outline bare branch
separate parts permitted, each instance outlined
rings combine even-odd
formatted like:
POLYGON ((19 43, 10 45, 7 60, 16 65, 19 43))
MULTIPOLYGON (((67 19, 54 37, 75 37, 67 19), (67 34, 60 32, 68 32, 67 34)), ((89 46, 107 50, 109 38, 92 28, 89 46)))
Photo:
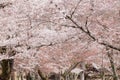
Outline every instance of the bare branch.
POLYGON ((83 27, 76 23, 71 17, 67 16, 66 15, 66 19, 70 19, 68 20, 72 21, 73 25, 74 23, 75 25, 73 28, 78 28, 82 31, 88 35, 90 36, 88 37, 90 37, 95 41, 96 40, 94 36, 92 36, 90 32, 83 29, 83 27), (75 27, 75 26, 76 26, 77 27, 75 27))
POLYGON ((71 17, 67 16, 66 15, 66 19, 69 19, 75 26, 74 27, 70 26, 73 28, 77 28, 84 32, 85 33, 91 38, 99 44, 100 44, 106 47, 112 48, 112 49, 120 51, 120 48, 118 48, 112 45, 102 42, 98 42, 98 38, 97 40, 94 36, 92 36, 89 30, 87 31, 84 30, 83 27, 78 24, 76 24, 78 23, 74 21, 71 17))
POLYGON ((120 48, 118 48, 112 45, 102 42, 100 43, 98 44, 100 44, 113 49, 116 50, 120 51, 120 48))
POLYGON ((98 21, 96 22, 106 30, 108 29, 108 27, 100 22, 101 21, 96 20, 98 21))
POLYGON ((79 0, 79 1, 75 7, 71 14, 71 19, 74 14, 79 5, 82 0, 79 0))
POLYGON ((89 34, 90 32, 88 28, 88 17, 86 17, 85 26, 86 29, 89 34))

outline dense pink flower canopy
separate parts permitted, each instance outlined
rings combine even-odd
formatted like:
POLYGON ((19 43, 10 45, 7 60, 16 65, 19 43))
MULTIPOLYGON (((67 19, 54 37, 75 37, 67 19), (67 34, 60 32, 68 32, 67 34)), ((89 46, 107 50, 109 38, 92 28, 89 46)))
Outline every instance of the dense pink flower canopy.
MULTIPOLYGON (((94 63, 99 66, 108 63, 108 58, 106 57, 105 50, 105 46, 98 44, 104 42, 104 43, 115 46, 117 49, 120 48, 120 0, 0 0, 0 5, 4 3, 4 8, 0 8, 0 46, 7 46, 11 47, 18 52, 15 56, 9 57, 6 55, 2 55, 0 56, 0 60, 7 58, 14 58, 15 60, 15 68, 27 69, 29 70, 33 69, 34 70, 36 66, 39 66, 42 70, 46 71, 51 72, 51 71, 56 72, 67 69, 70 65, 76 62, 83 61, 94 63), (92 40, 89 35, 87 35, 82 31, 78 28, 77 28, 75 23, 67 19, 66 18, 66 14, 67 15, 71 16, 72 20, 73 20, 86 31, 89 30, 91 35, 95 37, 96 41, 92 40), (103 61, 105 63, 102 63, 102 59, 103 61)), ((118 54, 115 55, 116 61, 116 65, 120 65, 118 62, 119 62, 119 58, 118 54)), ((117 53, 117 50, 115 50, 115 53, 117 53)))

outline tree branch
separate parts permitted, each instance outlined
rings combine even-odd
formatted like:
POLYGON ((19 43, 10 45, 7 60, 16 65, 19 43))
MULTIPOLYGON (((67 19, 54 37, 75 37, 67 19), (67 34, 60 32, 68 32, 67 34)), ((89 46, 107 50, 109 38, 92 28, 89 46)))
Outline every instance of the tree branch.
MULTIPOLYGON (((84 30, 83 27, 76 23, 71 17, 67 16, 66 15, 66 19, 69 19, 74 25, 75 23, 75 26, 71 26, 71 27, 76 28, 78 28, 82 31, 88 35, 90 36, 88 37, 90 37, 95 41, 96 40, 94 36, 93 37, 88 29, 87 30, 89 31, 84 30)), ((87 23, 87 22, 86 21, 86 23, 87 23)))
POLYGON ((111 66, 113 74, 113 80, 119 80, 118 77, 118 75, 117 75, 115 66, 113 56, 111 55, 113 52, 113 50, 111 50, 107 49, 107 48, 106 46, 107 53, 107 55, 109 59, 111 66))
MULTIPOLYGON (((99 44, 100 44, 106 47, 112 48, 112 49, 120 51, 120 48, 114 46, 103 42, 98 42, 98 39, 93 36, 92 35, 89 30, 90 29, 86 28, 87 30, 86 32, 85 28, 84 30, 82 26, 81 26, 70 17, 69 17, 67 14, 66 19, 68 19, 76 26, 72 27, 74 26, 70 26, 73 28, 78 28, 79 29, 86 34, 95 41, 99 44)), ((87 26, 87 22, 86 20, 85 26, 87 27, 86 24, 87 26)))
POLYGON ((79 1, 70 15, 71 15, 71 19, 74 14, 79 5, 82 0, 79 0, 79 1))
POLYGON ((97 42, 100 44, 113 49, 116 50, 120 51, 120 48, 118 48, 112 45, 102 42, 101 43, 97 42))
POLYGON ((81 62, 76 62, 78 63, 75 63, 72 65, 71 66, 68 70, 64 72, 63 77, 64 77, 70 73, 75 67, 76 69, 76 65, 77 67, 80 63, 81 62))

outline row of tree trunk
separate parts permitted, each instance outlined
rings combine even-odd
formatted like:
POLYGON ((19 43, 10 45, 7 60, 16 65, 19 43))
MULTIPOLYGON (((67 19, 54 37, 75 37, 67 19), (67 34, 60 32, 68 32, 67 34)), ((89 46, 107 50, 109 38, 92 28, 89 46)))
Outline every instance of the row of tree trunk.
MULTIPOLYGON (((86 69, 85 64, 84 62, 78 62, 72 65, 71 66, 71 67, 64 72, 65 73, 55 74, 53 75, 54 77, 51 77, 51 74, 49 75, 45 75, 42 71, 38 69, 37 73, 35 74, 31 73, 27 73, 24 77, 23 74, 24 72, 18 75, 19 77, 18 79, 14 77, 16 77, 16 76, 13 70, 14 63, 14 59, 2 59, 4 60, 0 61, 1 67, 1 71, 2 73, 0 75, 0 80, 41 80, 39 79, 44 80, 49 80, 50 78, 50 76, 52 80, 79 80, 77 79, 81 80, 85 80, 87 79, 85 73, 85 67, 86 69), (72 70, 78 66, 79 65, 81 65, 81 68, 84 70, 79 74, 71 73, 72 70), (35 77, 38 76, 40 77, 35 77)), ((106 48, 107 54, 108 57, 110 62, 113 74, 112 73, 113 80, 119 80, 118 76, 116 72, 116 69, 114 64, 114 60, 111 54, 114 52, 106 48)), ((0 53, 5 53, 7 49, 2 47, 1 49, 0 47, 0 53)), ((10 52, 8 53, 14 53, 12 56, 16 55, 15 54, 15 51, 14 51, 10 49, 10 52)), ((104 80, 104 78, 101 79, 104 80)))
MULTIPOLYGON (((2 60, 1 62, 2 72, 0 76, 0 80, 95 80, 100 79, 98 80, 118 80, 118 77, 115 75, 117 74, 113 72, 113 75, 109 76, 105 76, 104 74, 104 78, 98 75, 98 77, 96 77, 96 75, 91 77, 87 77, 84 71, 83 70, 80 74, 72 73, 71 74, 71 70, 75 68, 79 63, 77 63, 73 65, 67 70, 62 75, 61 73, 59 74, 52 73, 52 74, 47 75, 42 72, 40 71, 42 70, 38 70, 37 73, 34 73, 30 72, 25 74, 25 72, 20 72, 18 73, 13 70, 14 60, 12 59, 5 59, 7 60, 2 60), (117 79, 115 78, 117 77, 117 79)), ((82 68, 85 69, 85 64, 82 63, 82 68)), ((111 66, 113 66, 112 64, 111 66)))

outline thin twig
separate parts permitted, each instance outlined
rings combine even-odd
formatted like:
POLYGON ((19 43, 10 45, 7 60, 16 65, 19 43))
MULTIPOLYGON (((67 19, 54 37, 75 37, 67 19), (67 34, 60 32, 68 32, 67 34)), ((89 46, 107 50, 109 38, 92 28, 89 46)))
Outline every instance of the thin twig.
POLYGON ((71 19, 74 14, 79 5, 82 0, 79 0, 79 1, 72 12, 71 13, 71 19))

